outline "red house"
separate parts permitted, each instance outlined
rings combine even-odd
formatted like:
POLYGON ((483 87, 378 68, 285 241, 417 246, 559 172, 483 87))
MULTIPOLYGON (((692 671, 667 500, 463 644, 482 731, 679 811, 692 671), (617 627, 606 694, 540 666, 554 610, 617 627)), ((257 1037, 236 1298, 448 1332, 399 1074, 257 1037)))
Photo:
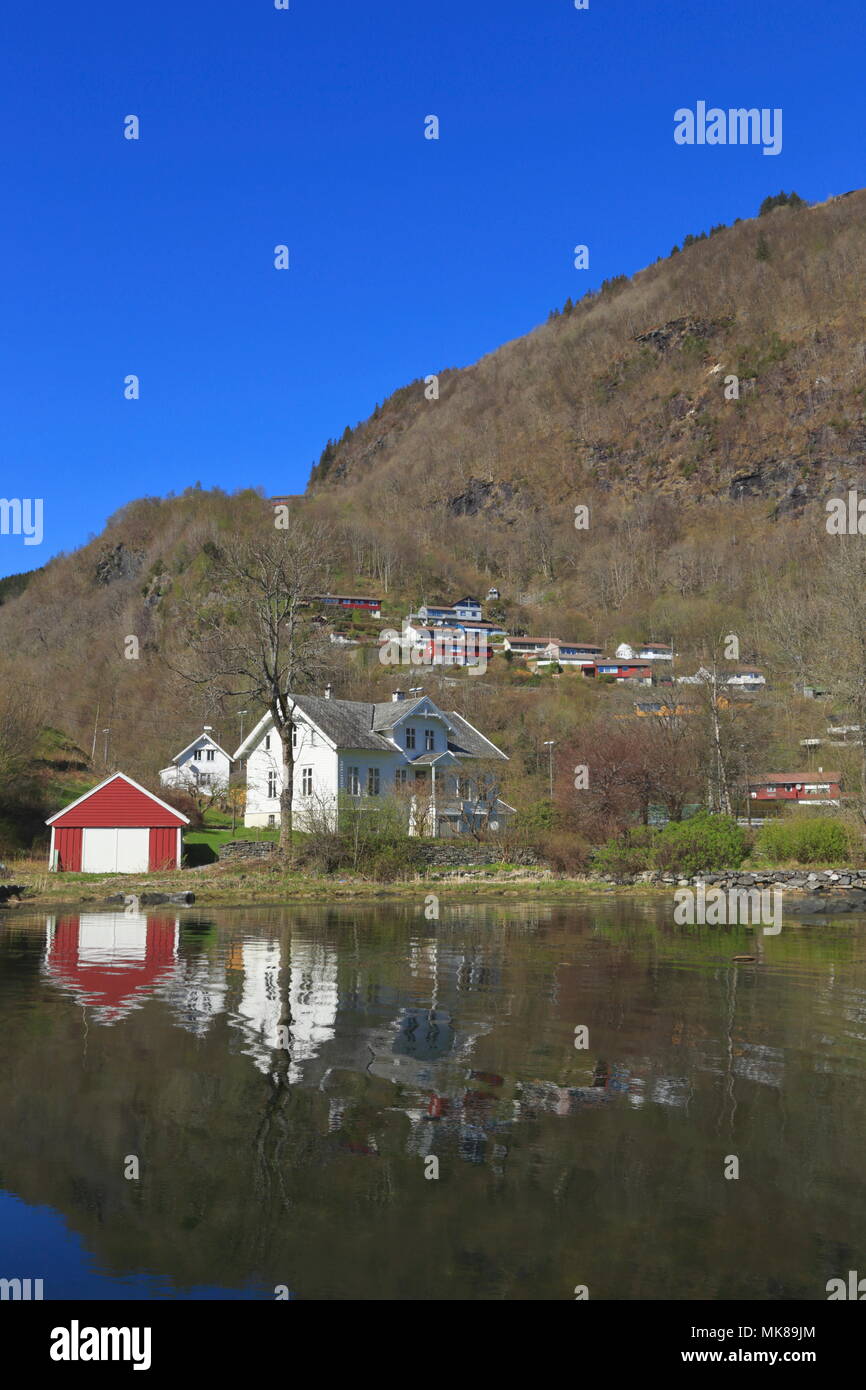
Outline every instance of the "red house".
POLYGON ((377 597, 353 595, 316 594, 312 596, 313 601, 329 606, 334 606, 344 609, 366 612, 371 616, 377 618, 381 616, 381 599, 377 597))
POLYGON ((790 774, 771 774, 755 780, 749 787, 750 799, 761 801, 785 801, 808 805, 839 805, 841 775, 837 772, 825 772, 820 767, 817 772, 790 774))
POLYGON ((60 871, 95 873, 140 873, 178 868, 181 862, 183 827, 189 823, 188 818, 118 771, 45 822, 51 827, 49 866, 60 871))

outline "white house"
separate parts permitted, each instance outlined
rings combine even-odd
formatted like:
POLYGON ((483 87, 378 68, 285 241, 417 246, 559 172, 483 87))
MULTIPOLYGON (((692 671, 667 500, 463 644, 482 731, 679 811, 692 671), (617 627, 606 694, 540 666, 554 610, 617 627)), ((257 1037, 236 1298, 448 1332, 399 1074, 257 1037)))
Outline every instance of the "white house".
POLYGON ((593 665, 602 656, 602 648, 593 645, 582 643, 569 643, 552 640, 549 647, 537 660, 537 666, 544 666, 557 664, 563 667, 577 666, 581 668, 593 665))
POLYGON ((766 680, 764 674, 754 668, 740 667, 726 677, 725 683, 730 686, 745 689, 760 689, 766 687, 766 680))
POLYGON ((170 765, 160 771, 160 783, 167 787, 186 789, 198 789, 213 792, 228 786, 233 758, 213 740, 211 726, 204 726, 203 733, 172 759, 170 765))
MULTIPOLYGON (((293 821, 299 829, 321 817, 333 825, 341 798, 371 810, 389 796, 404 795, 411 832, 450 836, 484 825, 493 832, 501 830, 514 810, 497 796, 489 764, 507 761, 507 756, 456 711, 441 711, 428 696, 408 697, 398 690, 388 703, 370 703, 311 696, 295 696, 293 821)), ((237 750, 234 759, 246 761, 247 792, 245 826, 279 826, 282 761, 280 741, 270 714, 263 717, 237 750)))
POLYGON ((670 645, 653 641, 647 641, 639 644, 620 643, 615 652, 615 656, 620 659, 629 660, 638 659, 644 661, 671 661, 673 657, 673 650, 670 645))

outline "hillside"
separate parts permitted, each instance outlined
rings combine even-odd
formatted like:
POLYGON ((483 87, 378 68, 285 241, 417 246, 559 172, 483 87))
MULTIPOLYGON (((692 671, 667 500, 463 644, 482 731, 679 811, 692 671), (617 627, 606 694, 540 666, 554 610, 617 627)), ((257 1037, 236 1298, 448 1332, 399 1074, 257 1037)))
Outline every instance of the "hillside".
POLYGON ((630 277, 623 275, 555 315, 543 326, 465 369, 441 373, 438 400, 426 400, 423 380, 399 390, 364 423, 328 445, 310 480, 313 495, 340 490, 366 512, 365 492, 413 498, 413 507, 452 518, 495 515, 505 521, 525 517, 528 509, 566 509, 587 496, 631 501, 648 491, 684 504, 756 496, 767 499, 771 516, 799 510, 841 481, 860 478, 866 444, 863 390, 866 347, 861 289, 866 262, 866 190, 810 207, 800 203, 770 207, 759 217, 687 239, 691 244, 630 277), (724 381, 731 373, 740 377, 740 401, 725 400, 724 381))
MULTIPOLYGON (((399 623, 411 606, 497 586, 503 596, 492 612, 508 629, 613 644, 651 636, 674 642, 685 669, 722 633, 738 633, 744 660, 760 660, 783 694, 760 755, 768 764, 795 760, 800 738, 822 733, 823 716, 791 699, 791 662, 803 676, 814 649, 806 619, 799 624, 796 660, 782 638, 827 547, 823 498, 866 486, 866 326, 860 291, 866 274, 866 190, 811 207, 783 201, 758 217, 696 237, 663 260, 556 312, 541 327, 465 369, 441 373, 439 400, 426 400, 423 380, 400 389, 364 422, 327 446, 294 513, 323 524, 330 537, 327 586, 382 593, 382 623, 354 626, 368 644, 334 653, 334 689, 352 698, 386 698, 395 676, 376 661, 376 631, 399 623), (589 507, 589 528, 575 530, 576 506, 589 507)), ((0 586, 0 649, 17 692, 34 692, 23 721, 53 727, 87 754, 75 781, 117 766, 154 785, 158 769, 208 721, 225 747, 237 746, 241 701, 224 700, 182 679, 189 614, 211 592, 214 561, 228 539, 261 534, 274 525, 268 500, 239 481, 235 495, 192 488, 178 496, 132 500, 86 546, 0 586), (138 640, 138 656, 128 659, 128 637, 138 640)), ((565 741, 600 712, 631 709, 624 692, 589 691, 577 677, 556 685, 508 668, 500 657, 483 681, 465 681, 453 701, 512 753, 512 797, 544 795, 546 737, 565 741)), ((56 809, 56 793, 44 781, 37 810, 56 809)), ((5 797, 0 737, 0 803, 5 797)))

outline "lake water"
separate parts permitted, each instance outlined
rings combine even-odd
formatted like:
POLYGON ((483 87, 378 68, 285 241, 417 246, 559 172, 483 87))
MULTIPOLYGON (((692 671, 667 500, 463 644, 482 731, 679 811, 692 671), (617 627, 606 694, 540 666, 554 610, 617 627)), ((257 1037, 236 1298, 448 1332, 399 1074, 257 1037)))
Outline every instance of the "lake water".
POLYGON ((202 912, 2 914, 0 936, 0 1277, 42 1278, 45 1298, 270 1298, 279 1286, 298 1299, 572 1299, 579 1284, 595 1299, 826 1299, 826 1280, 866 1269, 866 925, 861 919, 786 927, 759 940, 746 928, 674 927, 671 903, 600 899, 591 905, 447 905, 430 921, 418 903, 328 908, 263 907, 202 912), (738 952, 760 955, 755 963, 733 963, 738 952))

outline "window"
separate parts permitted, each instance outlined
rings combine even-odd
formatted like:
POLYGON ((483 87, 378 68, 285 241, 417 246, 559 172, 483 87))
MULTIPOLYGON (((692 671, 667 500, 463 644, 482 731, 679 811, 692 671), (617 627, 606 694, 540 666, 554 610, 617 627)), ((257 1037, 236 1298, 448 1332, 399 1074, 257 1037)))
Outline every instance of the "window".
POLYGON ((192 756, 195 761, 201 761, 201 755, 202 749, 197 749, 192 756))
POLYGON ((346 788, 349 795, 354 796, 360 796, 360 772, 357 766, 347 767, 346 776, 346 788))
POLYGON ((266 734, 264 741, 264 746, 265 750, 270 750, 271 744, 271 734, 266 734))
POLYGON ((426 729, 425 732, 425 751, 434 751, 435 747, 435 730, 426 729))
POLYGON ((368 770, 367 787, 367 794, 370 796, 378 796, 380 793, 380 770, 376 767, 370 767, 368 770))
POLYGON ((302 795, 307 796, 312 795, 313 785, 313 771, 312 767, 304 767, 302 770, 302 780, 301 787, 302 795))
POLYGON ((276 771, 268 771, 267 794, 269 799, 274 799, 278 796, 277 785, 277 776, 276 771))
POLYGON ((414 750, 416 746, 416 731, 414 727, 406 727, 406 746, 407 750, 414 750))
POLYGON ((469 799, 471 796, 471 784, 468 778, 464 777, 458 777, 457 781, 458 795, 461 799, 469 799))
POLYGON ((297 725, 293 725, 292 730, 292 740, 293 748, 297 749, 298 737, 298 730, 297 725))
POLYGON ((205 772, 199 775, 199 784, 203 786, 209 785, 211 780, 209 773, 205 772))
POLYGON ((211 749, 208 749, 206 755, 207 761, 211 761, 211 762, 215 760, 215 750, 211 749))
POLYGON ((268 814, 268 828, 275 828, 275 814, 268 814))

